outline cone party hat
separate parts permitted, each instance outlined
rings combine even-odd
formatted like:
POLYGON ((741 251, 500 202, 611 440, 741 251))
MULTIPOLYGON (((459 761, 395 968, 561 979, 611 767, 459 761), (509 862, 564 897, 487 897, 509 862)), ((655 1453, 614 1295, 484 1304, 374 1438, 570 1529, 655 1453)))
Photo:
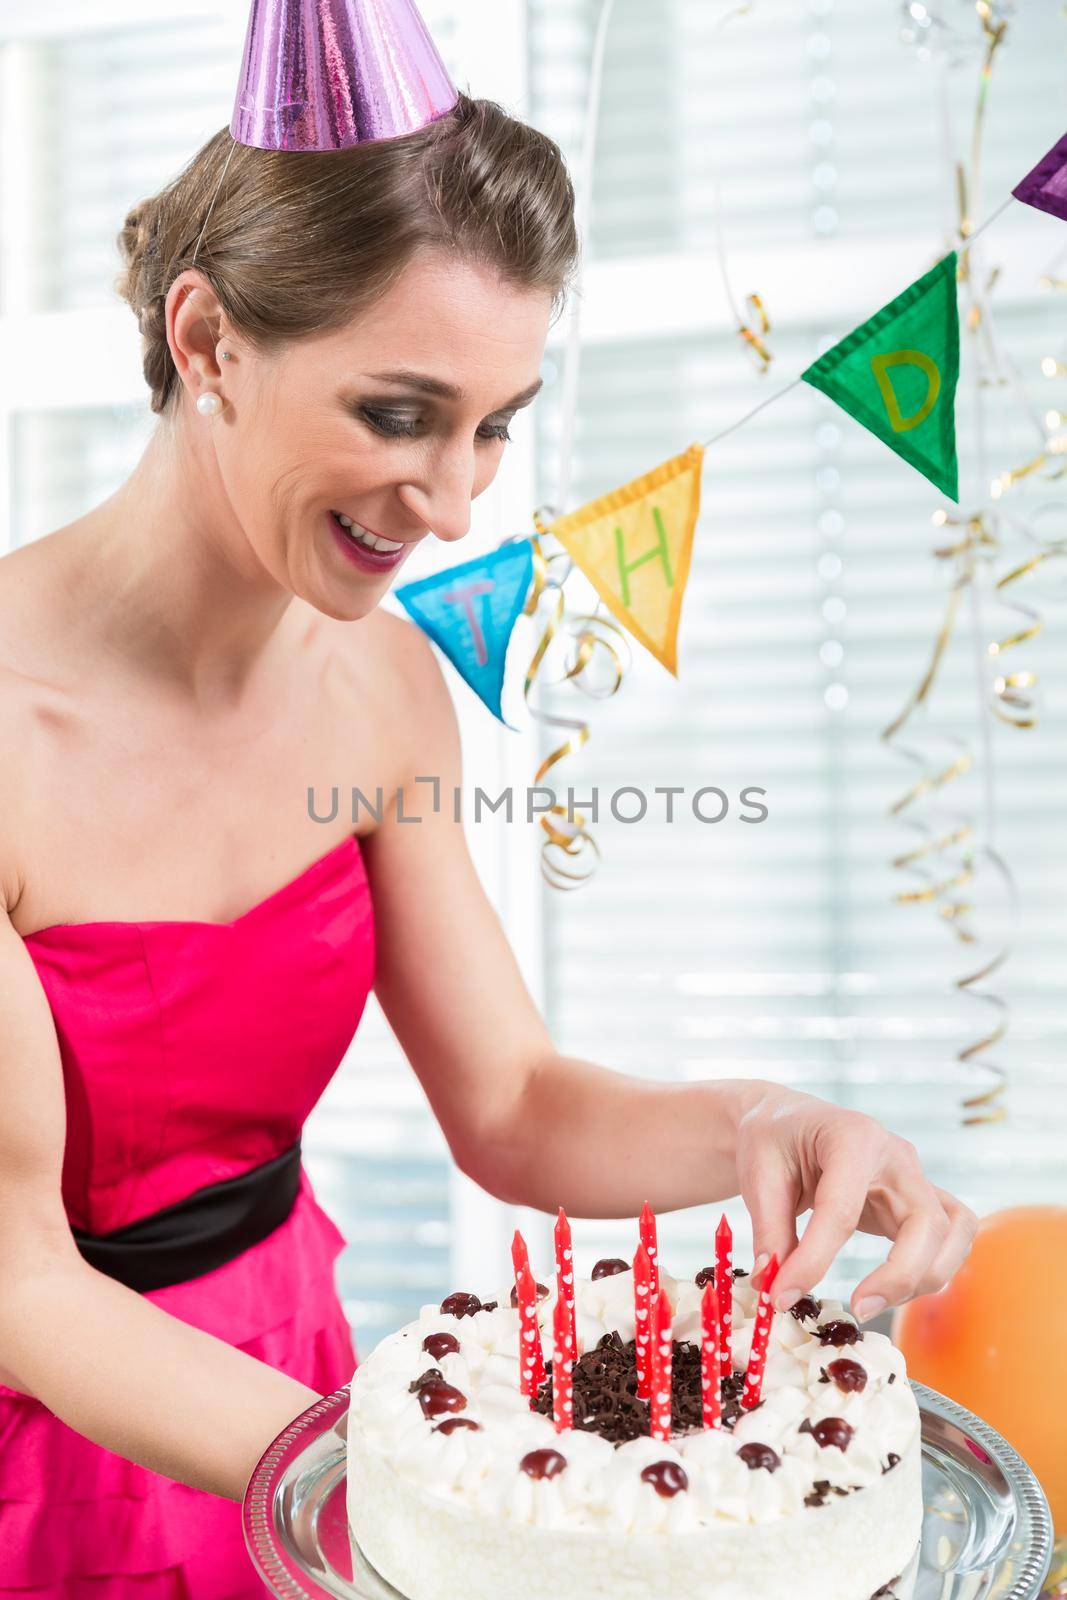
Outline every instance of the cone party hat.
POLYGON ((454 108, 459 95, 413 0, 253 0, 230 133, 236 142, 264 149, 292 151, 323 151, 347 148, 363 142, 399 137, 425 126, 454 108))

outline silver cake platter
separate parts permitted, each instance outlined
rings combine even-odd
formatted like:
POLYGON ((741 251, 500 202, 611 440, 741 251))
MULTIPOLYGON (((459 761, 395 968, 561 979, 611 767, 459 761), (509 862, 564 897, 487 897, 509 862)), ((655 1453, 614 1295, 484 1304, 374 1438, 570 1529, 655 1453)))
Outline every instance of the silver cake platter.
MULTIPOLYGON (((1016 1451, 991 1427, 968 1410, 922 1384, 911 1383, 921 1414, 925 1516, 921 1544, 913 1560, 915 1600, 1037 1600, 1052 1557, 1052 1527, 1048 1504, 1036 1478, 1016 1451)), ((284 1600, 407 1600, 372 1569, 349 1534, 346 1505, 346 1437, 349 1385, 314 1404, 284 1430, 265 1453, 249 1481, 243 1505, 243 1527, 252 1562, 270 1591, 284 1600)), ((913 1568, 909 1568, 901 1588, 904 1593, 913 1568)))

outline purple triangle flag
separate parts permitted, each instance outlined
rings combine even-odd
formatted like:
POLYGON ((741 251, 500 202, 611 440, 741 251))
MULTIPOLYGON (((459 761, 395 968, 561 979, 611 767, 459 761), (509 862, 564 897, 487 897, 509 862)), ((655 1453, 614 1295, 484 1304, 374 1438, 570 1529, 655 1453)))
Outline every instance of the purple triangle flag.
POLYGON ((1018 184, 1012 192, 1016 199, 1043 211, 1067 222, 1067 134, 1064 134, 1056 144, 1018 184))

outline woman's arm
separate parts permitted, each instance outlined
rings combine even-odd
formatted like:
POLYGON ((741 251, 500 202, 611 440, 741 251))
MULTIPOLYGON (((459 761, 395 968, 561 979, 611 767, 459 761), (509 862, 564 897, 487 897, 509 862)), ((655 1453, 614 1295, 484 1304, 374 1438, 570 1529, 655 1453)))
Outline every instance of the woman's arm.
POLYGON ((259 1457, 288 1422, 320 1398, 313 1390, 223 1341, 181 1321, 132 1290, 90 1267, 77 1251, 63 1207, 60 1186, 66 1126, 61 1060, 46 997, 24 944, 10 923, 5 906, 0 912, 0 1383, 36 1398, 77 1433, 135 1463, 196 1488, 240 1502, 259 1457))
POLYGON ((590 1217, 637 1216, 645 1200, 661 1212, 742 1194, 753 1220, 756 1257, 778 1253, 777 1305, 815 1286, 857 1228, 896 1240, 888 1260, 855 1289, 853 1307, 874 1295, 892 1303, 940 1287, 965 1258, 978 1221, 965 1206, 924 1179, 914 1147, 865 1116, 761 1080, 714 1080, 682 1085, 653 1082, 559 1054, 548 1035, 479 881, 450 801, 461 780, 459 736, 451 698, 428 641, 406 623, 397 676, 397 718, 410 735, 401 808, 390 807, 366 847, 378 933, 377 995, 462 1169, 488 1191, 511 1203, 590 1217), (810 1207, 814 1213, 798 1246, 795 1218, 810 1207), (442 806, 434 812, 432 784, 418 779, 438 779, 442 806))

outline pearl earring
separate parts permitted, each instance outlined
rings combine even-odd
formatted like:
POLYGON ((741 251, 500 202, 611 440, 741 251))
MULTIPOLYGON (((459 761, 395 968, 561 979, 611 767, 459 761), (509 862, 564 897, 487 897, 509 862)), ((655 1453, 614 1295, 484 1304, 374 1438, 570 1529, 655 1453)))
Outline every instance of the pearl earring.
POLYGON ((197 397, 196 408, 201 415, 208 416, 216 415, 221 411, 223 404, 222 398, 216 393, 212 391, 206 391, 197 397))

